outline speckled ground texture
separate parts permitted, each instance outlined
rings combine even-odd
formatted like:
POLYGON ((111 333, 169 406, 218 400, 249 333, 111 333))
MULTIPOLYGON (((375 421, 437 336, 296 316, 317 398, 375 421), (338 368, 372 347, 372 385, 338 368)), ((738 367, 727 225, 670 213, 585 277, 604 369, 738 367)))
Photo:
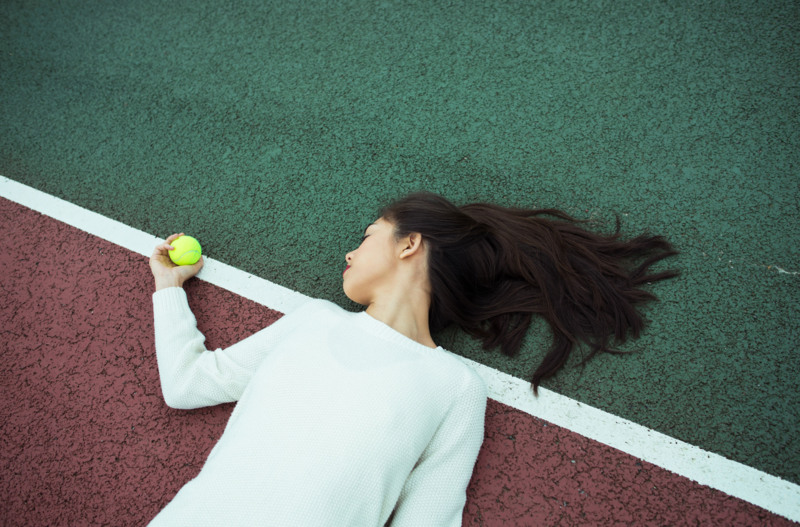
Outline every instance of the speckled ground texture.
MULTIPOLYGON (((180 229, 200 238, 209 255, 279 284, 350 307, 339 286, 343 260, 385 198, 420 189, 442 192, 458 203, 482 199, 510 205, 559 207, 608 229, 619 212, 625 233, 652 232, 666 235, 682 252, 671 264, 683 271, 682 278, 653 288, 662 300, 645 310, 651 324, 628 357, 599 357, 584 368, 570 367, 545 383, 545 387, 793 482, 800 483, 800 209, 800 4, 796 0, 552 1, 454 2, 380 0, 195 1, 3 0, 0 17, 0 173, 161 237, 180 229)), ((444 335, 438 340, 480 362, 524 379, 531 374, 546 345, 547 332, 535 327, 520 356, 509 360, 459 335, 444 335)))
MULTIPOLYGON (((0 366, 0 473, 0 525, 141 525, 153 517, 198 470, 223 428, 233 406, 227 405, 187 412, 168 409, 161 398, 152 334, 151 279, 145 258, 0 198, 0 307, 2 359, 0 366)), ((707 524, 724 525, 790 525, 782 518, 491 400, 487 411, 486 436, 469 489, 463 525, 576 525, 580 524, 651 525, 707 524)), ((277 319, 280 314, 197 279, 187 285, 191 304, 211 348, 227 346, 277 319)))

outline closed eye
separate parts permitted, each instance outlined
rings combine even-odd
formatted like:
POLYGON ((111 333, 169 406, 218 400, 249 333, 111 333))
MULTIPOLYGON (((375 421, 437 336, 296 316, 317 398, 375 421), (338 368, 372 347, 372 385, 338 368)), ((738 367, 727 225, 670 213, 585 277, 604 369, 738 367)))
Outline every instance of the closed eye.
POLYGON ((367 231, 368 231, 370 227, 371 227, 376 224, 374 223, 373 223, 369 225, 364 229, 364 235, 362 238, 360 243, 363 243, 364 241, 369 235, 367 231))

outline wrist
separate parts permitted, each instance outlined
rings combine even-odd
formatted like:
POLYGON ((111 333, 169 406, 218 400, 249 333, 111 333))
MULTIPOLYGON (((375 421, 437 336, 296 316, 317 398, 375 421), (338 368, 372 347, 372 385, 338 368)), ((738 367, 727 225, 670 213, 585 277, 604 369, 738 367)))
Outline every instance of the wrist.
POLYGON ((155 290, 157 291, 168 288, 175 287, 182 287, 182 281, 175 277, 155 277, 155 290))

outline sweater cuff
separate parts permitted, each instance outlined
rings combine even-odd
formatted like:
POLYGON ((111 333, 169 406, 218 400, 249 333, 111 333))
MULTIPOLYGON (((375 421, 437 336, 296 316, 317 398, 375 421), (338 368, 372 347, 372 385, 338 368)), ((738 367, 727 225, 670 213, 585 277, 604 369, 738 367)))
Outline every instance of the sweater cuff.
POLYGON ((155 313, 175 313, 185 309, 189 309, 188 300, 185 290, 180 287, 170 287, 154 292, 152 297, 155 313))

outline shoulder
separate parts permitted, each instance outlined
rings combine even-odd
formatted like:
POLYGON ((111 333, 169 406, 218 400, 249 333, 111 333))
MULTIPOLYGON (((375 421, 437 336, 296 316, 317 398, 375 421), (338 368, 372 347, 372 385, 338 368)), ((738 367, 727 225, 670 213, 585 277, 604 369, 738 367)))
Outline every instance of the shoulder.
POLYGON ((293 310, 285 314, 286 316, 299 317, 308 317, 320 314, 321 313, 327 313, 335 315, 348 313, 347 311, 330 301, 322 299, 309 299, 308 301, 303 303, 293 310))
POLYGON ((310 299, 289 312, 285 313, 283 319, 287 319, 288 325, 308 327, 316 327, 320 329, 324 327, 342 326, 353 322, 354 313, 346 310, 331 301, 320 299, 310 299))
POLYGON ((469 393, 476 398, 485 400, 488 396, 488 388, 484 378, 477 373, 471 366, 461 360, 459 360, 462 370, 462 388, 465 393, 469 393))
POLYGON ((279 319, 262 330, 271 333, 285 333, 297 330, 328 318, 326 313, 333 313, 342 309, 332 303, 325 300, 317 299, 309 299, 303 302, 289 310, 285 311, 279 319))
POLYGON ((487 386, 483 378, 461 357, 446 352, 449 360, 447 381, 439 385, 438 391, 444 412, 443 419, 453 429, 467 431, 476 438, 483 438, 483 426, 488 399, 488 393, 487 386))
POLYGON ((488 401, 488 391, 487 386, 483 378, 471 367, 465 363, 461 361, 461 383, 458 390, 458 394, 450 411, 471 422, 468 426, 475 428, 476 432, 480 429, 480 435, 482 438, 482 424, 485 418, 485 414, 488 401))
POLYGON ((457 388, 458 397, 466 397, 472 400, 481 399, 485 400, 488 396, 488 389, 485 380, 474 368, 469 360, 457 354, 441 348, 437 358, 443 369, 447 370, 452 380, 457 388))

